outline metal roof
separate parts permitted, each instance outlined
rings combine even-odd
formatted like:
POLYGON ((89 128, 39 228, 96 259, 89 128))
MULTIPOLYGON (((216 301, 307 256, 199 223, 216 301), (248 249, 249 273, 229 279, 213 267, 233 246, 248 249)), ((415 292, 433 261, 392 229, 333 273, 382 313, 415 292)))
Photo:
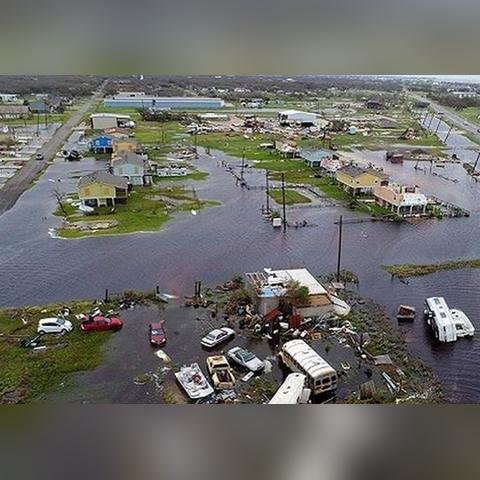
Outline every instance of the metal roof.
POLYGON ((331 373, 336 373, 335 369, 329 364, 314 350, 305 342, 299 339, 286 342, 281 349, 296 361, 310 377, 315 378, 331 373))
POLYGON ((101 171, 97 171, 90 174, 84 176, 80 178, 78 185, 80 187, 93 183, 101 183, 111 185, 118 188, 128 189, 128 183, 125 178, 116 176, 106 172, 101 171))

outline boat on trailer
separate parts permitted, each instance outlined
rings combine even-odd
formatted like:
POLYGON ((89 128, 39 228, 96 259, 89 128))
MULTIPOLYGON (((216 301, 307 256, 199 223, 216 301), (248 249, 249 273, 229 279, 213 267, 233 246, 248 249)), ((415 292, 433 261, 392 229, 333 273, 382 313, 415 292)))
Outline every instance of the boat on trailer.
POLYGON ((425 310, 424 312, 427 323, 431 328, 437 340, 441 342, 453 342, 462 337, 472 337, 475 332, 475 328, 466 314, 462 311, 458 309, 450 309, 443 297, 430 297, 425 300, 425 310))
POLYGON ((195 400, 201 399, 209 396, 214 393, 214 391, 199 367, 198 363, 192 363, 190 366, 185 365, 174 375, 190 399, 195 400))

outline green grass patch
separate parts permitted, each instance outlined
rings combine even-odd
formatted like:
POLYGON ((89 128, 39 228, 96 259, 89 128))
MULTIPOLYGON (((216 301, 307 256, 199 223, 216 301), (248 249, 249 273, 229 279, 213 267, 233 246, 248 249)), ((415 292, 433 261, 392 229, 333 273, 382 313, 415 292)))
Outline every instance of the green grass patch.
POLYGON ((6 393, 13 392, 15 396, 21 397, 22 401, 31 401, 40 400, 45 393, 56 391, 71 374, 93 369, 101 363, 105 345, 111 337, 112 332, 103 332, 88 334, 81 332, 78 321, 72 315, 80 313, 88 313, 92 303, 88 301, 77 301, 68 303, 73 314, 68 318, 74 325, 74 330, 66 336, 45 335, 42 345, 53 347, 60 343, 63 347, 53 348, 42 351, 34 352, 30 349, 19 348, 20 339, 35 335, 38 319, 55 316, 63 304, 51 305, 43 307, 27 307, 19 309, 0 309, 0 355, 2 366, 2 374, 0 378, 0 401, 6 393), (22 318, 28 321, 27 325, 23 325, 22 318))
POLYGON ((474 268, 480 268, 480 259, 472 259, 468 260, 455 260, 431 264, 408 264, 382 265, 382 268, 393 275, 399 278, 405 278, 428 275, 441 271, 474 268))
MULTIPOLYGON (((311 199, 304 195, 294 190, 286 189, 285 192, 285 204, 288 205, 298 204, 311 203, 311 199)), ((276 203, 282 204, 282 190, 271 190, 269 193, 276 203)))
POLYGON ((64 238, 78 238, 95 235, 109 235, 157 231, 170 219, 175 211, 198 210, 220 204, 217 202, 198 199, 194 190, 187 190, 183 185, 162 187, 154 185, 150 187, 138 187, 131 192, 126 204, 118 204, 113 212, 110 206, 97 208, 93 214, 85 214, 67 204, 69 214, 65 216, 59 205, 53 214, 63 217, 70 222, 86 222, 109 221, 119 222, 110 228, 95 230, 85 230, 65 228, 58 228, 57 233, 64 238))

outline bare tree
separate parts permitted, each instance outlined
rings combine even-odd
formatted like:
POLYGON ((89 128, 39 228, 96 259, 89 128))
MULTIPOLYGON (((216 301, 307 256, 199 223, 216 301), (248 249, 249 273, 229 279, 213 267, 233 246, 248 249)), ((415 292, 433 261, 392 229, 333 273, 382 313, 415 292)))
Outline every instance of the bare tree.
POLYGON ((53 189, 52 193, 56 200, 57 204, 61 210, 63 214, 67 217, 68 213, 65 207, 65 202, 64 204, 65 197, 65 193, 61 192, 58 188, 54 188, 56 189, 53 189))

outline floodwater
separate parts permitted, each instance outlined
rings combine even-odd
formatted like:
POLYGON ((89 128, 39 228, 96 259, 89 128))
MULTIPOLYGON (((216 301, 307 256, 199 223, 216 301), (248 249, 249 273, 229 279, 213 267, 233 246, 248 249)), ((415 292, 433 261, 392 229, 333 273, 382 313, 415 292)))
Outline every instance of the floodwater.
MULTIPOLYGON (((217 164, 220 158, 235 165, 239 161, 216 151, 214 157, 201 156, 197 166, 211 174, 205 182, 192 182, 201 198, 221 200, 222 205, 199 212, 196 217, 184 212, 158 232, 112 237, 101 237, 67 240, 51 238, 48 230, 60 221, 51 214, 55 207, 52 188, 73 191, 77 176, 94 168, 95 160, 83 160, 79 163, 55 162, 32 189, 24 193, 15 206, 0 218, 0 305, 7 306, 44 303, 75 298, 100 298, 105 290, 150 289, 157 285, 164 291, 178 295, 192 294, 194 281, 202 280, 205 285, 215 286, 236 274, 269 267, 280 268, 306 265, 315 275, 333 272, 336 266, 337 217, 358 218, 360 214, 341 208, 288 209, 289 221, 306 220, 318 227, 291 229, 285 234, 273 228, 261 218, 260 209, 265 202, 264 191, 248 191, 236 186, 233 177, 217 164)), ((345 224, 342 266, 358 273, 360 293, 384 305, 393 316, 399 303, 414 305, 420 313, 425 296, 442 295, 450 305, 463 309, 480 332, 479 293, 480 270, 449 271, 412 279, 407 284, 390 278, 380 265, 398 263, 429 263, 452 259, 480 257, 480 244, 477 239, 480 223, 480 186, 465 174, 461 165, 450 165, 438 171, 445 177, 459 178, 456 183, 413 169, 414 163, 392 165, 384 161, 383 152, 363 152, 364 160, 381 164, 394 180, 419 183, 426 192, 456 203, 472 211, 469 218, 424 221, 415 225, 382 223, 345 224)), ((430 365, 443 383, 449 402, 480 402, 480 342, 478 336, 470 340, 460 340, 452 345, 439 345, 434 343, 420 315, 412 325, 401 326, 412 351, 430 365)), ((453 132, 448 140, 462 160, 473 162, 476 156, 469 142, 453 132)), ((246 176, 250 184, 264 184, 263 172, 248 170, 246 176)), ((178 318, 179 328, 190 320, 178 318)))

